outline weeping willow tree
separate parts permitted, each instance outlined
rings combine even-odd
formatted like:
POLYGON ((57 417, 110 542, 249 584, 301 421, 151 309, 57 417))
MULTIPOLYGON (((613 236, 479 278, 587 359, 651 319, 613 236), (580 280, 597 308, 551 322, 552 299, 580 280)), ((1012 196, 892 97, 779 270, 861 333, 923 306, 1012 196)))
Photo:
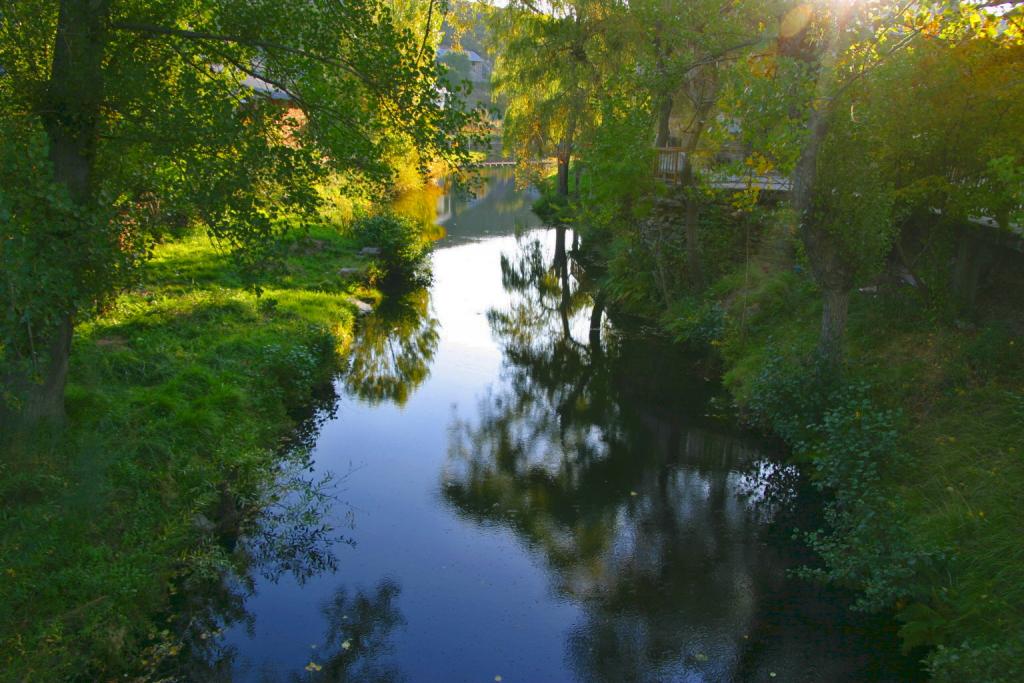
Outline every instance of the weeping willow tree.
POLYGON ((493 14, 494 32, 502 49, 495 66, 494 78, 496 94, 508 98, 503 135, 505 148, 521 162, 553 156, 557 159, 557 193, 563 197, 568 197, 570 163, 578 153, 578 142, 596 124, 598 103, 604 92, 608 73, 615 73, 625 46, 624 34, 616 30, 625 7, 614 0, 576 0, 547 3, 541 7, 527 0, 513 0, 504 10, 493 14))

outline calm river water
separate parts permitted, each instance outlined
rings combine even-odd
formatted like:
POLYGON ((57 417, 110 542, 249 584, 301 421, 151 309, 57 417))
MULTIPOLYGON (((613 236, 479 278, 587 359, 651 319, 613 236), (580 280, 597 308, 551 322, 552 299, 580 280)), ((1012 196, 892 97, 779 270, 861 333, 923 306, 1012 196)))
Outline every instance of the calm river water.
POLYGON ((788 576, 787 569, 805 560, 790 539, 807 506, 796 473, 778 465, 773 452, 715 415, 714 387, 669 347, 618 332, 604 319, 599 340, 591 331, 591 299, 575 279, 576 268, 554 264, 555 230, 542 229, 529 207, 534 197, 515 189, 510 173, 493 171, 476 199, 438 198, 439 222, 448 230, 433 256, 434 285, 387 304, 365 319, 349 371, 337 382, 338 399, 308 436, 313 445, 306 482, 334 476, 333 500, 305 517, 284 512, 267 520, 296 532, 295 555, 310 554, 265 572, 254 566, 251 583, 242 582, 206 677, 236 681, 506 681, 898 681, 914 677, 896 652, 892 633, 847 614, 843 598, 788 576), (340 534, 346 541, 325 549, 323 540, 340 534))

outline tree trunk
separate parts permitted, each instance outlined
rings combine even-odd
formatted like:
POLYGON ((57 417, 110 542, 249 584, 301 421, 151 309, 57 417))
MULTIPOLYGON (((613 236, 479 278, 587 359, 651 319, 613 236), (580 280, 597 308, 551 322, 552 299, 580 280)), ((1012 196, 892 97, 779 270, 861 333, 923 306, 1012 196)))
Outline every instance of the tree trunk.
POLYGON ((557 160, 557 186, 556 191, 559 196, 564 197, 569 197, 569 172, 570 158, 568 153, 559 153, 557 160))
POLYGON ((45 351, 38 360, 41 364, 42 382, 23 371, 9 373, 2 377, 4 384, 17 398, 17 406, 6 406, 4 399, 0 398, 0 433, 15 433, 46 421, 60 423, 64 418, 64 396, 70 353, 73 325, 70 317, 65 317, 53 332, 45 351))
MULTIPOLYGON (((704 282, 699 247, 699 203, 691 194, 686 200, 684 224, 687 252, 687 266, 691 282, 695 288, 700 288, 704 282)), ((689 160, 687 160, 687 171, 685 175, 689 175, 689 160)), ((692 184, 692 179, 688 182, 692 184)))
POLYGON ((46 94, 46 108, 43 117, 50 144, 50 154, 56 181, 66 185, 73 200, 79 205, 88 205, 92 196, 92 175, 101 105, 103 100, 103 71, 102 66, 106 36, 105 32, 110 0, 61 0, 51 72, 46 94))
POLYGON ((979 241, 973 238, 969 230, 963 230, 960 239, 959 247, 954 269, 954 286, 956 299, 961 312, 970 313, 975 306, 980 275, 981 251, 979 241))
POLYGON ((709 98, 699 104, 695 119, 694 128, 686 145, 683 172, 681 178, 681 184, 685 200, 685 211, 684 224, 687 253, 687 267, 692 285, 697 288, 702 287, 704 282, 699 247, 699 205, 694 188, 695 182, 692 159, 698 147, 713 100, 709 98))
POLYGON ((605 305, 605 296, 603 290, 598 290, 594 297, 594 302, 590 318, 589 341, 592 350, 596 353, 600 352, 601 327, 601 323, 605 305))
POLYGON ((842 358, 842 346, 847 322, 850 293, 850 288, 823 288, 823 308, 818 349, 819 356, 829 365, 837 366, 842 358))
POLYGON ((798 231, 815 278, 822 290, 823 308, 818 350, 820 357, 831 364, 838 365, 842 358, 842 343, 845 332, 849 296, 853 283, 853 276, 832 235, 816 223, 813 208, 813 197, 817 175, 818 158, 829 128, 828 112, 823 109, 812 111, 809 136, 795 170, 793 190, 793 201, 799 222, 798 231))
POLYGON ((655 147, 659 148, 663 148, 667 147, 671 136, 670 131, 670 121, 673 108, 673 98, 667 95, 663 97, 659 110, 658 129, 655 147))
MULTIPOLYGON (((42 118, 49 140, 49 153, 55 180, 66 187, 72 201, 80 207, 88 208, 93 198, 93 170, 100 112, 103 96, 102 84, 105 32, 110 0, 61 0, 50 77, 43 102, 42 118)), ((74 310, 60 311, 59 322, 43 341, 44 352, 39 359, 42 382, 31 380, 23 383, 23 399, 18 420, 23 426, 31 426, 45 420, 62 420, 64 416, 64 397, 72 339, 74 310)), ((67 243, 60 246, 72 252, 76 235, 71 232, 66 235, 67 243)))
POLYGON ((823 301, 822 321, 818 349, 822 358, 837 366, 842 358, 842 343, 845 330, 849 298, 853 283, 853 275, 834 237, 818 224, 813 209, 819 157, 829 131, 835 80, 834 68, 842 51, 841 36, 850 17, 852 6, 840 12, 830 29, 825 49, 819 58, 815 97, 821 105, 812 107, 808 127, 808 136, 794 170, 792 195, 792 203, 799 222, 798 233, 803 244, 815 279, 822 289, 823 301))

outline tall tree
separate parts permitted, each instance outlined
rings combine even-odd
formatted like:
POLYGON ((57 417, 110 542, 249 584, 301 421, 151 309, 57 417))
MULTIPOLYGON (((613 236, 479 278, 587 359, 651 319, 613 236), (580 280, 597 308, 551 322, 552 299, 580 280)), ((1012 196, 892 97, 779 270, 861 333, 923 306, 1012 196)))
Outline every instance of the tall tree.
POLYGON ((994 238, 1024 223, 1024 46, 989 40, 923 40, 902 59, 886 65, 870 82, 866 105, 858 109, 857 118, 872 117, 879 131, 881 162, 892 169, 897 201, 909 219, 903 223, 895 254, 922 289, 935 299, 947 298, 951 290, 965 312, 972 310, 980 275, 978 252, 981 230, 994 238), (986 227, 973 221, 985 216, 992 220, 986 227), (956 268, 949 269, 949 254, 956 253, 956 268))
POLYGON ((526 161, 536 157, 555 156, 557 161, 557 193, 568 198, 570 167, 580 137, 594 125, 596 106, 606 73, 615 70, 607 66, 617 59, 621 38, 615 30, 621 7, 615 0, 564 0, 539 6, 528 0, 514 0, 501 12, 495 12, 495 32, 503 46, 495 67, 496 92, 508 99, 503 135, 505 144, 519 160, 526 161))
POLYGON ((857 281, 877 268, 895 235, 891 208, 894 202, 892 178, 884 175, 888 169, 879 162, 879 131, 868 118, 858 119, 856 112, 867 100, 871 80, 879 75, 879 68, 915 48, 923 39, 950 42, 980 38, 1011 44, 1020 42, 1021 30, 1013 21, 1019 6, 1001 16, 980 5, 942 4, 926 7, 911 3, 868 0, 821 4, 802 4, 792 7, 780 21, 778 51, 750 62, 752 78, 745 83, 742 110, 746 140, 771 157, 780 170, 793 176, 792 202, 798 222, 797 231, 822 296, 823 308, 818 350, 822 357, 834 365, 841 357, 851 291, 857 281))
POLYGON ((417 33, 382 0, 337 3, 326 0, 0 0, 0 232, 3 392, 0 416, 4 426, 63 416, 63 395, 74 323, 113 296, 145 257, 150 229, 172 218, 199 223, 237 250, 251 266, 262 262, 261 251, 287 214, 311 215, 318 203, 314 182, 331 173, 357 174, 380 180, 390 176, 387 151, 397 138, 411 143, 425 156, 464 159, 467 147, 460 133, 468 117, 456 100, 439 98, 441 75, 433 60, 432 41, 439 36, 431 10, 417 33))
POLYGON ((685 205, 684 222, 689 280, 698 287, 703 279, 699 248, 698 224, 700 199, 697 190, 696 157, 705 133, 713 122, 719 96, 720 72, 728 62, 735 59, 763 39, 757 21, 771 3, 743 1, 726 4, 705 0, 680 4, 669 0, 641 0, 630 5, 633 22, 639 29, 633 39, 637 42, 638 73, 644 74, 643 83, 651 94, 657 117, 655 147, 666 148, 672 138, 671 122, 674 117, 684 122, 679 134, 683 164, 680 182, 685 205))

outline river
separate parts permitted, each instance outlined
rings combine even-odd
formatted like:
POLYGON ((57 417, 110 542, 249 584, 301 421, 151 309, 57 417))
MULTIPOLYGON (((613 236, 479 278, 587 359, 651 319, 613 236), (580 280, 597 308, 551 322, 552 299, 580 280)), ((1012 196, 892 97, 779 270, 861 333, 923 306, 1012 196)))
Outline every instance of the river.
POLYGON ((720 416, 719 387, 667 344, 617 329, 606 318, 592 331, 592 300, 575 279, 576 267, 555 264, 555 231, 543 228, 529 209, 534 195, 516 189, 508 171, 492 171, 475 199, 445 195, 438 199, 439 222, 447 231, 433 254, 434 285, 389 302, 364 319, 348 371, 336 383, 337 396, 307 431, 311 450, 303 482, 332 481, 325 496, 293 494, 319 511, 305 516, 271 515, 265 525, 286 524, 294 556, 267 572, 254 561, 249 581, 237 580, 224 632, 214 636, 204 677, 234 681, 788 681, 894 681, 915 679, 884 620, 867 620, 844 609, 848 597, 796 579, 788 571, 806 559, 791 532, 817 510, 797 472, 779 462, 778 453, 720 416))

